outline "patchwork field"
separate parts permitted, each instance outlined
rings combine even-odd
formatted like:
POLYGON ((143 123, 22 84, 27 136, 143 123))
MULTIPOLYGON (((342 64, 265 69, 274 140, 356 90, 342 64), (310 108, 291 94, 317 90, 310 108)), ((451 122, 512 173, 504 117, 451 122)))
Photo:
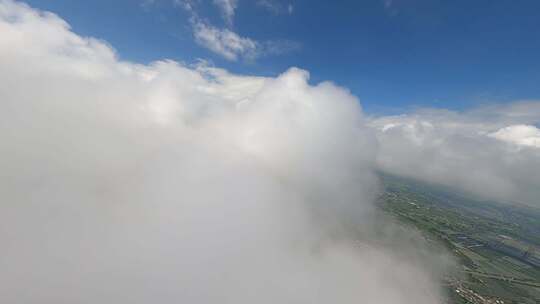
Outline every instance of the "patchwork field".
POLYGON ((448 276, 446 280, 448 303, 519 303, 536 304, 540 302, 540 211, 529 207, 516 204, 503 204, 475 199, 453 193, 448 189, 424 184, 391 176, 383 175, 385 193, 378 199, 382 208, 405 224, 417 229, 428 239, 433 240, 453 254, 458 262, 457 274, 448 276))

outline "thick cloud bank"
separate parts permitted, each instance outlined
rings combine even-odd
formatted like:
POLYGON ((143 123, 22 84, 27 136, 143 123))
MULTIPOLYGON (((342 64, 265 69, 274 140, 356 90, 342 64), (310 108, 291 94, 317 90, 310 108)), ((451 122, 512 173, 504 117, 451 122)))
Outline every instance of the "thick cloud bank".
POLYGON ((370 125, 376 130, 379 147, 377 154, 377 166, 387 172, 454 187, 482 197, 510 203, 517 202, 540 207, 540 129, 536 126, 540 125, 540 102, 529 101, 512 103, 507 105, 485 106, 459 113, 445 110, 423 110, 404 115, 380 117, 370 121, 370 125))
POLYGON ((0 239, 3 247, 0 262, 0 303, 381 303, 427 304, 440 302, 435 273, 422 267, 419 255, 408 251, 405 244, 389 245, 373 238, 371 223, 374 215, 371 204, 377 188, 373 172, 376 156, 374 135, 367 126, 357 99, 344 90, 330 83, 308 85, 308 72, 293 68, 275 78, 237 76, 203 65, 191 67, 165 60, 144 66, 118 60, 113 50, 103 42, 74 34, 60 17, 8 0, 0 0, 0 197, 0 239))

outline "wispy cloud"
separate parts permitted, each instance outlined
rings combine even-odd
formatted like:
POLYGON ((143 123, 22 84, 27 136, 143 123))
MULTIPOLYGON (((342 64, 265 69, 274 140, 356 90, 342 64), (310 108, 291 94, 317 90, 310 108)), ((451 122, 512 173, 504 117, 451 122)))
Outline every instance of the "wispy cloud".
POLYGON ((292 14, 294 10, 294 6, 290 3, 287 4, 279 2, 275 0, 259 0, 255 3, 260 7, 263 8, 277 15, 278 14, 292 14))
POLYGON ((221 11, 221 13, 227 25, 230 27, 233 25, 234 15, 235 15, 235 11, 238 5, 238 1, 236 0, 213 0, 213 3, 217 6, 218 6, 221 11))
POLYGON ((174 3, 177 7, 178 6, 191 13, 195 12, 194 11, 195 5, 195 0, 174 0, 173 4, 174 3))
POLYGON ((139 4, 142 9, 146 10, 153 5, 154 5, 156 0, 141 0, 139 4))
POLYGON ((238 5, 238 0, 214 0, 213 3, 219 7, 227 24, 227 27, 217 27, 199 15, 197 8, 197 2, 194 0, 175 0, 175 4, 191 14, 190 21, 193 32, 194 39, 197 44, 230 61, 236 61, 241 60, 249 62, 261 57, 272 55, 278 55, 297 50, 301 47, 300 43, 288 40, 276 40, 258 41, 249 37, 245 37, 234 31, 232 27, 235 11, 238 5))
POLYGON ((229 60, 235 61, 240 57, 248 59, 253 59, 257 57, 259 47, 257 42, 249 38, 242 37, 228 29, 221 29, 198 20, 193 23, 194 38, 198 44, 229 60))
POLYGON ((226 28, 219 28, 194 17, 192 23, 195 40, 199 45, 206 48, 230 61, 236 61, 240 59, 247 61, 252 61, 258 58, 271 55, 278 55, 298 50, 301 46, 298 42, 283 40, 257 41, 240 35, 226 28))
POLYGON ((398 14, 399 12, 396 6, 395 0, 382 0, 384 8, 386 12, 389 16, 394 16, 398 14))

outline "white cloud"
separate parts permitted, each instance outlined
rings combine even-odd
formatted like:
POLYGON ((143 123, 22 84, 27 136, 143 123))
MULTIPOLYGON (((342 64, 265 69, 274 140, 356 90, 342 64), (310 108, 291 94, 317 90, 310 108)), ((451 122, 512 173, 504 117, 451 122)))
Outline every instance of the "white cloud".
POLYGON ((229 60, 236 60, 240 57, 250 60, 255 59, 259 54, 260 47, 258 43, 251 39, 239 36, 238 34, 227 29, 220 29, 201 21, 197 21, 193 24, 194 32, 194 36, 197 43, 206 48, 220 55, 229 60))
MULTIPOLYGON (((193 0, 177 0, 176 4, 184 8, 187 12, 191 14, 190 21, 193 31, 194 38, 197 44, 231 61, 236 61, 240 59, 247 61, 253 61, 257 58, 272 55, 278 55, 298 50, 301 47, 299 43, 287 40, 278 40, 258 41, 248 37, 244 37, 228 28, 220 28, 215 26, 198 16, 193 0)), ((227 7, 231 4, 234 8, 238 2, 234 1, 219 4, 227 7)))
POLYGON ((223 57, 228 60, 235 61, 240 59, 248 61, 252 61, 260 57, 272 55, 277 55, 298 50, 300 48, 300 44, 292 41, 284 40, 269 41, 259 42, 246 37, 242 37, 238 34, 228 29, 221 29, 194 18, 192 24, 194 33, 195 41, 200 45, 223 57))
POLYGON ((188 12, 193 14, 195 11, 196 0, 174 0, 173 3, 175 5, 182 8, 188 12))
POLYGON ((371 124, 377 131, 379 146, 377 161, 379 168, 386 172, 458 188, 482 197, 509 202, 519 202, 537 206, 540 193, 540 167, 539 130, 532 125, 540 122, 540 102, 529 101, 502 105, 487 106, 462 112, 455 112, 444 110, 423 110, 405 115, 380 117, 372 120, 371 124))
POLYGON ((238 4, 238 0, 213 0, 213 3, 220 8, 223 17, 228 26, 232 26, 236 8, 237 8, 238 4))
POLYGON ((390 173, 448 185, 488 197, 537 204, 540 196, 540 150, 536 144, 540 114, 540 102, 533 101, 483 107, 463 112, 423 110, 403 115, 366 119, 355 96, 330 82, 309 85, 309 72, 293 68, 276 77, 242 76, 202 64, 191 68, 170 60, 143 65, 118 60, 112 47, 101 41, 72 34, 67 23, 53 14, 40 12, 20 3, 0 0, 0 168, 0 237, 3 241, 0 263, 0 302, 17 303, 223 303, 224 299, 236 303, 357 303, 359 298, 368 303, 439 304, 440 257, 420 250, 422 242, 409 244, 410 237, 382 236, 373 232, 378 224, 386 229, 393 223, 374 214, 373 198, 377 193, 376 167, 390 173))
POLYGON ((491 137, 507 142, 520 146, 524 146, 535 147, 540 148, 540 129, 534 126, 530 125, 512 125, 500 129, 497 131, 489 134, 491 137))
POLYGON ((158 61, 147 66, 119 60, 107 43, 73 34, 65 22, 53 14, 40 12, 18 2, 0 0, 0 168, 2 258, 0 262, 0 303, 224 303, 358 303, 359 298, 369 303, 439 304, 438 274, 433 267, 440 264, 433 255, 417 251, 420 243, 410 243, 411 237, 382 238, 372 226, 379 223, 387 230, 392 223, 374 214, 372 202, 377 189, 373 171, 375 143, 356 98, 344 89, 330 83, 308 84, 308 72, 293 68, 274 78, 233 75, 227 71, 202 65, 188 67, 172 61, 158 61))

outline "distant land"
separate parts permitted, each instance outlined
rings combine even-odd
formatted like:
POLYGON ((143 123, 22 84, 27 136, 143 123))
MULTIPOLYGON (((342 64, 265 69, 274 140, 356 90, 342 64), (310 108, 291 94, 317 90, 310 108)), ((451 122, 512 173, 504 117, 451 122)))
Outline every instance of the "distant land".
POLYGON ((447 188, 389 175, 381 174, 384 190, 378 201, 380 207, 404 224, 419 230, 429 242, 435 242, 446 248, 455 258, 458 263, 457 274, 447 276, 444 283, 447 292, 446 303, 471 303, 476 304, 499 303, 519 303, 536 304, 540 303, 540 210, 523 205, 507 204, 483 200, 459 193, 447 188))

